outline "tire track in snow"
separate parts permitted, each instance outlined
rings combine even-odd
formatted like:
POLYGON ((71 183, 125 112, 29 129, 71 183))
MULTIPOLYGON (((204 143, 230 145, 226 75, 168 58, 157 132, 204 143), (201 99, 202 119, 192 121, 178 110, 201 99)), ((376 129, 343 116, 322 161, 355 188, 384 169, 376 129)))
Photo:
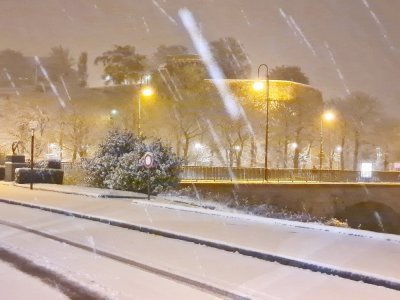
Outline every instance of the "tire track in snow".
MULTIPOLYGON (((246 300, 251 298, 221 289, 210 284, 198 281, 167 271, 153 267, 137 261, 113 254, 113 253, 97 249, 94 252, 92 247, 84 244, 75 242, 50 234, 41 231, 26 227, 16 223, 0 220, 0 224, 5 226, 53 240, 82 250, 114 260, 119 262, 177 282, 185 284, 198 289, 215 295, 219 297, 241 300, 246 300)), ((51 285, 57 287, 61 286, 60 290, 72 299, 106 299, 106 297, 101 296, 70 281, 61 275, 35 264, 27 259, 17 254, 11 252, 5 249, 0 246, 0 259, 11 263, 17 268, 29 274, 42 279, 47 283, 51 283, 51 285)), ((0 202, 4 202, 0 198, 0 202)))
MULTIPOLYGON (((85 299, 88 300, 104 300, 108 298, 80 284, 69 279, 63 275, 40 265, 36 264, 28 259, 20 255, 0 246, 0 260, 1 260, 13 266, 17 269, 24 273, 41 280, 46 284, 58 290, 70 299, 75 300, 85 299)), ((6 224, 2 224, 7 226, 6 224)))

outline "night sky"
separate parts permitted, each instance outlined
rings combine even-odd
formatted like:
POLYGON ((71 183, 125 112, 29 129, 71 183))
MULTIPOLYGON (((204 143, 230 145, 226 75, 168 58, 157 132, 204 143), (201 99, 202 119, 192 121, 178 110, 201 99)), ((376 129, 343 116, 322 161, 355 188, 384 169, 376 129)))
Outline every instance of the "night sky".
MULTIPOLYGON (((335 96, 345 96, 348 91, 363 91, 377 97, 392 108, 400 97, 400 50, 399 20, 400 1, 392 0, 229 0, 0 0, 0 49, 9 48, 21 51, 26 55, 46 55, 52 46, 62 45, 70 49, 75 58, 83 51, 89 51, 91 66, 95 56, 117 44, 133 44, 139 53, 151 54, 159 44, 182 44, 192 49, 191 41, 178 16, 178 10, 185 7, 192 11, 208 41, 226 36, 233 36, 242 42, 253 64, 254 72, 260 63, 266 63, 271 67, 279 65, 299 65, 308 76, 312 84, 323 92, 325 99, 335 96)), ((101 69, 91 67, 90 85, 99 85, 101 69)))

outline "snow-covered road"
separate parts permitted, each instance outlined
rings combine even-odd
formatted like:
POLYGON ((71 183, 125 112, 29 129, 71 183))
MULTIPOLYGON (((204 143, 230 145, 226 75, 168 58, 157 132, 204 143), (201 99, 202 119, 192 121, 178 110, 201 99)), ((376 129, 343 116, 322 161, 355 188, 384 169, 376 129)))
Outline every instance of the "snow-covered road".
MULTIPOLYGON (((12 247, 28 255, 40 256, 59 269, 85 277, 103 287, 103 291, 114 291, 116 298, 134 298, 135 290, 129 278, 139 278, 148 283, 149 291, 154 293, 154 286, 169 292, 170 283, 176 299, 181 298, 179 292, 187 293, 186 289, 202 298, 212 295, 180 282, 171 281, 153 274, 145 276, 145 270, 137 270, 132 266, 126 266, 95 254, 96 251, 103 251, 185 277, 197 282, 202 282, 245 297, 263 299, 348 299, 351 294, 351 299, 399 299, 400 292, 385 288, 279 264, 178 240, 116 227, 100 223, 3 203, 0 207, 0 220, 21 225, 91 247, 92 253, 74 248, 70 251, 71 246, 52 241, 28 232, 17 232, 15 228, 0 227, 1 245, 12 247), (128 276, 119 276, 126 268, 139 274, 128 276), (166 280, 165 286, 158 283, 161 279, 166 280), (99 264, 89 264, 93 260, 98 260, 99 264)), ((0 198, 61 208, 71 211, 100 216, 205 239, 302 260, 400 282, 399 270, 396 266, 400 256, 400 239, 395 236, 363 232, 360 237, 354 235, 358 231, 331 229, 321 226, 300 226, 296 223, 248 217, 211 211, 212 214, 186 206, 171 205, 154 201, 150 203, 129 199, 102 199, 42 191, 31 191, 16 187, 0 185, 0 198)), ((158 298, 154 295, 148 294, 150 298, 158 298)))
POLYGON ((46 284, 39 279, 26 274, 7 263, 0 261, 0 287, 2 298, 5 299, 7 298, 16 300, 31 299, 45 299, 64 300, 69 299, 58 290, 51 287, 46 284), (23 284, 23 288, 18 288, 23 284))

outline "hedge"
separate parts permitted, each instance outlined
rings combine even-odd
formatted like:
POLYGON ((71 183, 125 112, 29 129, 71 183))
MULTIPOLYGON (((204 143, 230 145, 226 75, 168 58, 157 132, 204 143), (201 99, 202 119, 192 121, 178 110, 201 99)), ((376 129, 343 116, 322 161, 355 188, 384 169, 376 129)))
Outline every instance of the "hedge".
MULTIPOLYGON (((45 183, 58 184, 62 184, 63 180, 64 171, 56 169, 43 169, 33 168, 33 183, 45 183)), ((17 168, 15 175, 15 182, 20 184, 27 183, 31 183, 31 172, 30 168, 17 168)))
POLYGON ((62 169, 61 161, 57 160, 44 160, 42 161, 36 162, 34 165, 35 169, 36 168, 46 169, 44 168, 52 169, 62 169))
POLYGON ((4 180, 5 178, 5 167, 4 166, 0 166, 0 180, 4 180))

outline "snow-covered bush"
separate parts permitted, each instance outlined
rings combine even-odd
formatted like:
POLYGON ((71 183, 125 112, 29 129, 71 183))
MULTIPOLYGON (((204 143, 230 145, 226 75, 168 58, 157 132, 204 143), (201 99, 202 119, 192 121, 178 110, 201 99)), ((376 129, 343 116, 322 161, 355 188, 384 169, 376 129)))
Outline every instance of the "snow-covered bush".
POLYGON ((147 143, 144 137, 137 138, 132 132, 115 130, 110 132, 103 142, 99 145, 99 149, 94 158, 87 161, 85 167, 88 175, 87 180, 90 185, 98 187, 109 188, 123 190, 143 192, 147 191, 147 186, 148 178, 150 178, 150 188, 152 193, 158 193, 178 184, 179 180, 179 176, 182 160, 173 153, 170 147, 164 147, 159 140, 147 143), (154 166, 148 170, 139 161, 147 151, 154 154, 154 166))
POLYGON ((35 162, 34 165, 35 168, 39 168, 44 169, 44 168, 53 169, 62 169, 61 161, 57 160, 43 160, 41 161, 35 162))
POLYGON ((114 130, 109 132, 107 136, 99 146, 98 151, 93 159, 90 159, 85 162, 85 168, 88 175, 86 179, 90 185, 103 188, 109 188, 110 177, 114 172, 118 165, 119 158, 123 155, 132 151, 134 151, 135 145, 142 143, 132 132, 114 130))
POLYGON ((325 222, 324 222, 326 225, 340 227, 349 228, 349 226, 347 222, 348 221, 343 221, 339 220, 336 218, 331 218, 329 219, 325 222))

